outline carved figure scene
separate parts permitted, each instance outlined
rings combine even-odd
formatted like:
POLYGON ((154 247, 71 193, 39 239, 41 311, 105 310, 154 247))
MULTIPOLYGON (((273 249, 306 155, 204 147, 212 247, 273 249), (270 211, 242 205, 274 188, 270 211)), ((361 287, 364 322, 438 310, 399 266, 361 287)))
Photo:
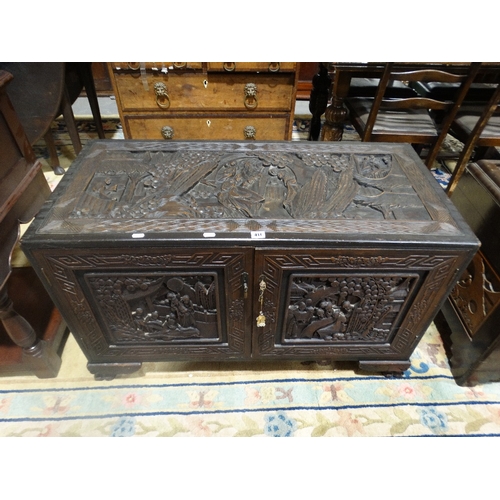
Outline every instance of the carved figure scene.
POLYGON ((386 342, 414 283, 415 278, 398 276, 333 276, 329 277, 292 277, 288 311, 284 326, 283 341, 298 339, 337 342, 386 342))
POLYGON ((176 341, 188 339, 219 339, 217 319, 216 284, 215 275, 177 276, 132 276, 104 275, 98 277, 90 275, 86 278, 95 295, 102 318, 107 327, 112 334, 115 341, 176 341))
POLYGON ((100 171, 96 172, 80 197, 70 217, 153 218, 200 218, 207 219, 230 218, 272 218, 321 219, 343 218, 402 219, 413 217, 429 220, 429 215, 395 159, 389 154, 376 154, 368 155, 321 153, 294 153, 283 151, 244 151, 231 153, 214 151, 129 152, 114 160, 100 161, 100 171))

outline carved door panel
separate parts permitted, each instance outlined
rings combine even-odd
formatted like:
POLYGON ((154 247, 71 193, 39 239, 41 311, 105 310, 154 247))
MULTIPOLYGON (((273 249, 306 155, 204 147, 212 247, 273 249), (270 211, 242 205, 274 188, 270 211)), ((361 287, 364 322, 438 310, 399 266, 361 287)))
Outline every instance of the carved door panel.
POLYGON ((66 315, 69 326, 91 363, 125 363, 139 359, 143 361, 240 359, 250 354, 250 336, 243 331, 250 320, 250 300, 245 300, 245 285, 252 280, 245 271, 252 268, 253 249, 185 249, 148 247, 122 250, 112 249, 40 251, 39 256, 45 275, 59 283, 50 287, 56 295, 55 299, 66 315))
POLYGON ((432 319, 433 310, 438 304, 436 297, 440 294, 446 270, 456 263, 454 256, 439 256, 426 253, 369 249, 357 249, 341 250, 257 250, 254 289, 259 281, 266 283, 262 302, 257 301, 258 313, 265 317, 265 326, 258 326, 254 317, 253 357, 278 356, 284 358, 335 359, 339 360, 388 359, 401 360, 407 358, 432 319))

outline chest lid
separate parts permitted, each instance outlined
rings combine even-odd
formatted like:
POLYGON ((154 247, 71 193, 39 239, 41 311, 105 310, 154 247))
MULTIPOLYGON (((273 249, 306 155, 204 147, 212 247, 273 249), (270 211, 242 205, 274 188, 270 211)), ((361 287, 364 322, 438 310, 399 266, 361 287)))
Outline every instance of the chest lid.
POLYGON ((361 240, 396 242, 403 241, 477 245, 476 238, 410 145, 398 144, 346 142, 175 142, 97 140, 89 143, 73 163, 23 238, 24 244, 63 240, 70 242, 92 240, 177 241, 185 238, 212 243, 252 240, 252 244, 268 244, 275 241, 328 243, 361 240))

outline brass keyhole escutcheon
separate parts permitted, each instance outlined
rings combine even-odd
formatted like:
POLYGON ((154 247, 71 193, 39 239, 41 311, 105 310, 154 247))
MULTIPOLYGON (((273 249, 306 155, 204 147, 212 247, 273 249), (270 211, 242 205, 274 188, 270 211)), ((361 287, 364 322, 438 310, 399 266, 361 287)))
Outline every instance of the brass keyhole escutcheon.
POLYGON ((266 318, 263 311, 264 305, 264 294, 267 287, 265 280, 263 276, 262 275, 259 279, 259 296, 260 310, 259 314, 256 319, 257 328, 258 327, 265 327, 266 325, 266 318))

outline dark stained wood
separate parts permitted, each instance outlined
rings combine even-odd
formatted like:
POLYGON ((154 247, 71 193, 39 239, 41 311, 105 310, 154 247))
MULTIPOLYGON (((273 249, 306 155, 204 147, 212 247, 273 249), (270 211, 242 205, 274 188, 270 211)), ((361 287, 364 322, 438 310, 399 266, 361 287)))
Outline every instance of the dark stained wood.
POLYGON ((500 320, 500 241, 498 227, 498 221, 500 217, 500 160, 482 160, 476 163, 469 164, 451 196, 452 200, 481 241, 481 249, 459 279, 443 309, 444 316, 450 328, 444 331, 444 336, 450 344, 452 353, 451 362, 452 371, 459 384, 473 385, 482 381, 500 380, 500 367, 496 362, 500 348, 500 331, 498 327, 500 320))
MULTIPOLYGON (((453 193, 469 161, 473 156, 475 148, 495 147, 500 145, 500 118, 499 114, 500 92, 500 77, 495 88, 487 104, 482 104, 478 103, 465 105, 461 108, 452 123, 450 128, 450 132, 460 139, 464 144, 446 190, 449 196, 453 193)), ((481 160, 480 156, 476 155, 475 160, 481 160)))
POLYGON ((403 71, 393 63, 387 63, 379 83, 376 94, 373 98, 359 97, 346 98, 345 103, 349 111, 349 118, 361 137, 361 141, 404 142, 412 144, 420 151, 425 144, 429 147, 424 161, 428 168, 432 167, 452 123, 480 68, 480 63, 472 63, 466 73, 438 70, 433 68, 425 67, 403 71), (460 83, 453 100, 440 100, 417 96, 393 98, 386 95, 387 86, 392 81, 460 83))
POLYGON ((478 241, 410 146, 360 143, 104 141, 95 141, 84 148, 22 239, 22 247, 51 294, 88 359, 90 369, 99 379, 135 370, 142 362, 185 359, 207 361, 267 359, 354 360, 371 371, 400 373, 409 366, 410 355, 478 247, 478 241))
POLYGON ((12 251, 18 239, 20 222, 27 222, 34 216, 50 194, 50 190, 41 168, 41 163, 36 159, 28 139, 6 92, 6 88, 13 78, 10 73, 0 70, 0 149, 2 153, 0 160, 0 231, 2 235, 0 251, 0 372, 9 371, 30 372, 41 378, 52 377, 57 375, 61 361, 57 351, 64 329, 62 319, 53 315, 54 305, 47 303, 45 292, 39 296, 37 301, 30 300, 29 307, 25 307, 32 291, 36 288, 36 282, 29 284, 13 277, 10 263, 12 251), (27 318, 23 314, 27 308, 30 312, 27 318), (50 318, 43 317, 49 312, 50 318))

